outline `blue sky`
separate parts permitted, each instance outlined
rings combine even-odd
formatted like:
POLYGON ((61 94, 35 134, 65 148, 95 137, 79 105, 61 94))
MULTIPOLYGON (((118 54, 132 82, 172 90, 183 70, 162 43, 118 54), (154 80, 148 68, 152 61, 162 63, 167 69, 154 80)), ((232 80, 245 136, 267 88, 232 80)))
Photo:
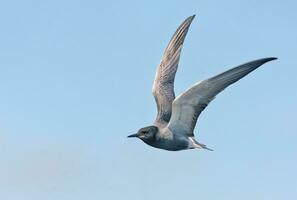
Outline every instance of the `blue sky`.
POLYGON ((245 1, 117 1, 27 1, 13 0, 0 3, 0 161, 0 199, 11 200, 70 200, 121 199, 125 200, 152 199, 203 199, 222 200, 239 199, 243 200, 258 199, 294 199, 297 195, 297 144, 297 127, 296 123, 297 103, 296 81, 297 51, 296 2, 292 0, 282 1, 255 0, 245 1), (197 14, 186 39, 176 79, 176 93, 178 94, 196 82, 232 67, 257 58, 276 56, 278 60, 266 64, 219 95, 202 114, 196 128, 196 138, 216 151, 193 151, 170 152, 154 149, 137 140, 127 139, 126 136, 151 123, 155 117, 156 108, 151 89, 156 67, 170 38, 180 23, 191 14, 197 14))

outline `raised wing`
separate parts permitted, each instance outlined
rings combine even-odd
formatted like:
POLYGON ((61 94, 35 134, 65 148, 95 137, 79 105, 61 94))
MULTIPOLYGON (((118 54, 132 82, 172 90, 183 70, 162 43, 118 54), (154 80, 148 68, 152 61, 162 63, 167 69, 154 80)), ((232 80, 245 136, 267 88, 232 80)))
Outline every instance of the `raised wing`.
POLYGON ((162 59, 157 69, 152 91, 156 101, 158 112, 157 116, 154 123, 161 124, 167 124, 170 120, 172 109, 172 103, 175 98, 174 87, 174 82, 175 76, 177 69, 183 43, 187 33, 190 25, 195 15, 187 18, 178 28, 171 39, 165 51, 162 59))
POLYGON ((172 116, 168 125, 168 128, 173 132, 184 134, 188 136, 194 136, 193 132, 198 118, 200 114, 215 97, 219 93, 227 87, 245 76, 265 63, 272 60, 277 58, 262 58, 264 59, 255 60, 231 69, 218 75, 200 82, 196 84, 190 88, 185 92, 176 98, 173 103, 173 109, 172 116))

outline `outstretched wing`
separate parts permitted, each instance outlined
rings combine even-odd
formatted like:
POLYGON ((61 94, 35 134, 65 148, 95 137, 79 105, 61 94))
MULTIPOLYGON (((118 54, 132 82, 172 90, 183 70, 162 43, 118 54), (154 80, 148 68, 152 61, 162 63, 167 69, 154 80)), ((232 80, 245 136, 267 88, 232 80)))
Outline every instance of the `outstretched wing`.
POLYGON ((173 103, 173 109, 172 116, 168 125, 168 128, 173 131, 173 130, 181 134, 184 134, 188 136, 194 136, 193 132, 196 124, 197 119, 200 114, 215 97, 219 93, 227 87, 245 76, 265 63, 272 60, 277 58, 262 58, 264 59, 255 60, 231 69, 218 75, 208 79, 202 81, 196 84, 190 88, 185 92, 176 98, 173 103))
POLYGON ((156 101, 158 112, 155 123, 160 124, 167 124, 170 120, 172 109, 172 103, 175 98, 174 89, 174 82, 175 76, 177 69, 183 43, 187 33, 190 25, 195 15, 187 18, 178 28, 171 39, 165 51, 162 59, 157 69, 152 91, 156 101))

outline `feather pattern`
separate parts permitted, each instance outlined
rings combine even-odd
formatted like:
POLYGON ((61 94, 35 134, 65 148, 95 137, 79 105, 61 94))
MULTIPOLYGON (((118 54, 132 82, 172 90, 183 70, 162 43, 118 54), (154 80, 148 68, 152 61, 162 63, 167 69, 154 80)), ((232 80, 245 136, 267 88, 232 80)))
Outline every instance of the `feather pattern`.
POLYGON ((174 87, 174 81, 179 61, 183 43, 187 33, 190 25, 195 16, 194 15, 187 18, 178 28, 172 37, 165 51, 161 61, 157 69, 152 91, 153 95, 154 95, 157 106, 158 112, 157 116, 155 120, 155 124, 163 125, 168 123, 171 117, 172 107, 172 103, 175 98, 174 87))
POLYGON ((207 106, 215 97, 219 93, 227 87, 242 78, 268 61, 274 60, 277 58, 264 58, 253 61, 244 64, 226 71, 220 74, 208 79, 199 82, 187 90, 176 98, 173 102, 172 108, 173 106, 172 116, 168 125, 168 128, 174 133, 186 135, 192 137, 194 136, 193 132, 198 118, 201 113, 207 106))

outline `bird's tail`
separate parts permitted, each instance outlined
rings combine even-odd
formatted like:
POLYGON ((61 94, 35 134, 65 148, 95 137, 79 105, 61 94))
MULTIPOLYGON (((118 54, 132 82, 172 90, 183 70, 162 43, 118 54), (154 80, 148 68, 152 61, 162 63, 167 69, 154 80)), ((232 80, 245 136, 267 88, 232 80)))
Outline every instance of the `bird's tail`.
POLYGON ((209 148, 204 144, 198 142, 193 138, 190 139, 192 140, 194 144, 194 148, 205 149, 211 151, 213 151, 213 149, 209 148))

